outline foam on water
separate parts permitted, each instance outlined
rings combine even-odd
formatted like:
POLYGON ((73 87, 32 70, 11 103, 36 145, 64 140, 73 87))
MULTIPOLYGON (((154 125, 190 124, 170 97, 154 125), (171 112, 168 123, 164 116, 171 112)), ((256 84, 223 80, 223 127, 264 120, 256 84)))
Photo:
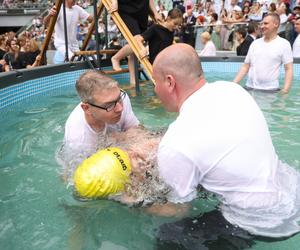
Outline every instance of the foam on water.
POLYGON ((86 158, 94 153, 98 150, 108 147, 116 147, 120 148, 128 153, 130 157, 132 168, 132 172, 130 176, 131 183, 126 186, 124 194, 112 196, 110 198, 132 205, 133 204, 139 204, 148 205, 154 203, 162 203, 166 202, 166 196, 169 191, 169 187, 159 178, 156 156, 158 145, 163 133, 159 132, 147 131, 141 128, 134 128, 124 132, 116 132, 112 133, 108 132, 98 138, 99 143, 95 148, 89 149, 85 148, 75 155, 66 145, 62 145, 56 156, 56 160, 62 167, 61 173, 68 186, 73 186, 73 174, 79 164, 86 158))

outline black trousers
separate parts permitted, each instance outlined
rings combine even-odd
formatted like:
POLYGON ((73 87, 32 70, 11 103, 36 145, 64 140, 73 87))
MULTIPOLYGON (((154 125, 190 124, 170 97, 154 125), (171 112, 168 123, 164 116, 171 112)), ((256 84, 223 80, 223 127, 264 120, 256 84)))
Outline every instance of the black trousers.
POLYGON ((217 210, 212 211, 193 218, 186 218, 176 222, 164 224, 158 228, 156 238, 157 240, 156 249, 167 250, 188 249, 203 250, 201 249, 218 250, 237 250, 250 248, 254 243, 254 236, 251 235, 246 231, 238 227, 231 224, 222 216, 221 212, 217 210))

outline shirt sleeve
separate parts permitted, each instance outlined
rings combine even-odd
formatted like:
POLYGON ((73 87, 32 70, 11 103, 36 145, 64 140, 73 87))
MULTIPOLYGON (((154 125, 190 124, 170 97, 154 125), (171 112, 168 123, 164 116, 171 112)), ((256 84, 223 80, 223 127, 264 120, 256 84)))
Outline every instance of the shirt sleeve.
POLYGON ((283 51, 282 56, 282 60, 283 64, 287 64, 293 62, 293 55, 290 43, 288 42, 285 43, 285 48, 281 51, 283 51))
POLYGON ((171 192, 169 193, 167 198, 171 202, 175 203, 179 203, 188 202, 196 198, 197 194, 197 189, 199 177, 200 175, 197 166, 188 158, 183 154, 169 147, 160 147, 158 153, 158 165, 160 176, 171 188, 171 192))
POLYGON ((84 8, 79 7, 79 11, 80 9, 79 14, 80 20, 81 20, 85 21, 90 15, 88 12, 83 9, 84 8))
POLYGON ((156 26, 155 24, 153 25, 140 35, 143 37, 145 41, 148 41, 152 39, 155 35, 155 27, 156 26))
POLYGON ((129 98, 127 94, 123 102, 124 104, 124 109, 122 115, 122 122, 121 127, 122 125, 122 130, 126 130, 128 129, 139 125, 139 121, 135 115, 132 109, 131 103, 129 98))
POLYGON ((253 41, 250 46, 244 62, 245 63, 250 64, 251 62, 251 56, 253 49, 253 41))

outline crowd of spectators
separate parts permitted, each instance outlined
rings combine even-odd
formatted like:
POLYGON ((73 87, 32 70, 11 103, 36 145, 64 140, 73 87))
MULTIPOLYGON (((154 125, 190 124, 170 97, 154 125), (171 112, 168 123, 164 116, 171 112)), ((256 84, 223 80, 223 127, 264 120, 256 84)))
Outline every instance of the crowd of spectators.
MULTIPOLYGON (((216 51, 233 51, 239 56, 245 56, 252 41, 261 36, 260 24, 264 16, 268 13, 277 13, 280 17, 280 26, 278 31, 278 35, 288 40, 292 47, 298 34, 295 28, 295 22, 300 16, 300 0, 193 0, 157 0, 157 10, 164 19, 169 9, 175 7, 180 9, 184 14, 184 20, 181 29, 176 32, 175 37, 177 42, 187 43, 197 48, 200 48, 199 55, 204 56, 212 56, 216 55, 216 51)), ((0 66, 2 71, 28 67, 38 65, 33 60, 34 54, 31 55, 31 60, 27 60, 29 51, 36 47, 35 51, 38 51, 46 36, 47 30, 43 24, 43 16, 37 16, 32 21, 31 29, 22 33, 18 37, 12 32, 6 33, 1 35, 0 66), (36 46, 29 46, 29 41, 36 46)), ((100 44, 100 49, 113 46, 116 42, 119 46, 123 46, 125 42, 110 16, 106 17, 103 12, 99 19, 98 28, 98 33, 100 44)), ((86 21, 78 23, 77 36, 80 47, 88 32, 90 23, 86 21)), ((91 6, 92 1, 79 0, 76 4, 85 9, 91 6)), ((95 31, 87 49, 96 50, 95 31)), ((7 5, 17 1, 3 0, 3 4, 7 5)), ((49 0, 47 5, 52 6, 53 2, 49 0)), ((42 2, 39 0, 30 2, 35 3, 42 2)), ((49 49, 54 49, 51 42, 49 49)), ((29 2, 22 0, 23 4, 29 2)))
POLYGON ((45 0, 0 0, 0 9, 20 9, 29 8, 31 9, 44 7, 44 8, 48 6, 51 2, 50 0, 49 1, 45 0))
POLYGON ((0 35, 0 71, 5 71, 5 72, 18 69, 35 67, 39 65, 41 59, 39 46, 37 42, 34 38, 30 36, 30 33, 25 33, 17 37, 14 32, 7 32, 7 33, 0 35))
MULTIPOLYGON (((254 39, 262 35, 259 28, 264 16, 269 13, 277 13, 280 17, 280 27, 278 31, 278 35, 288 40, 292 46, 298 34, 294 27, 296 19, 300 16, 300 0, 224 0, 204 0, 194 1, 188 0, 184 1, 180 0, 172 0, 173 6, 181 9, 185 14, 184 24, 179 34, 179 41, 188 43, 193 46, 201 40, 201 33, 205 32, 209 32, 212 41, 215 46, 216 50, 221 50, 236 51, 237 55, 247 55, 247 50, 244 43, 242 53, 240 47, 249 33, 253 33, 253 27, 256 31, 253 37, 254 39)), ((163 5, 162 1, 158 1, 160 5, 163 5)), ((164 9, 162 6, 157 8, 164 9)))

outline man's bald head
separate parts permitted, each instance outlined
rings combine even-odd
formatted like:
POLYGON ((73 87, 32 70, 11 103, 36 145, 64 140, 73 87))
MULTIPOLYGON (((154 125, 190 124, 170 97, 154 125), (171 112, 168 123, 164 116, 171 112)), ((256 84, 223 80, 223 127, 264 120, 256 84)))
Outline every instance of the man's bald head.
POLYGON ((154 62, 153 67, 153 72, 155 72, 157 76, 164 78, 165 76, 170 75, 174 76, 179 84, 184 84, 188 85, 198 83, 199 79, 204 78, 203 72, 200 61, 199 57, 196 52, 194 48, 189 45, 181 43, 177 43, 166 48, 159 53, 154 62))

